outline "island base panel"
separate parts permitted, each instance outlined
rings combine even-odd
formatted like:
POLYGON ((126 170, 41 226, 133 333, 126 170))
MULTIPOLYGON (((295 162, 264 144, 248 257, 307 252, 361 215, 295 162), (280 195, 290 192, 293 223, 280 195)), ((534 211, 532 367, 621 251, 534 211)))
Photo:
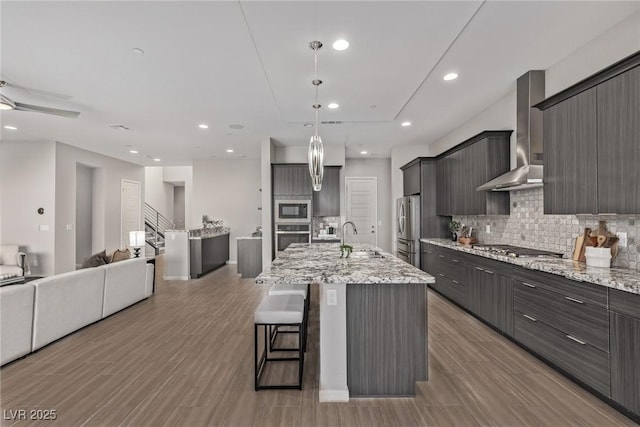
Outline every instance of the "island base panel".
POLYGON ((427 286, 423 284, 348 284, 347 289, 347 380, 350 397, 390 397, 415 396, 415 382, 428 380, 427 339, 427 286))

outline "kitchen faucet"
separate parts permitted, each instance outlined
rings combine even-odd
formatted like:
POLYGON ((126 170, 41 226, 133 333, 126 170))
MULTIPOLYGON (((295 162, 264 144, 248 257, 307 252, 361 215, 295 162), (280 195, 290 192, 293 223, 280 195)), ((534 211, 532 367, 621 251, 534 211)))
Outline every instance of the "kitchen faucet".
POLYGON ((341 245, 341 246, 345 244, 345 227, 347 224, 351 224, 352 225, 354 234, 358 234, 356 226, 352 221, 346 221, 342 226, 341 245))

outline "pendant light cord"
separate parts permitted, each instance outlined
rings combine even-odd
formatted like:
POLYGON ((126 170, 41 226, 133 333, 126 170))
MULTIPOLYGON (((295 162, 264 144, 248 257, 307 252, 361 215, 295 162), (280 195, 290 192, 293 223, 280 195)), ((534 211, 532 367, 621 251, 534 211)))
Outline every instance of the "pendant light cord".
MULTIPOLYGON (((318 79, 318 53, 317 49, 314 49, 314 78, 316 82, 318 79)), ((314 107, 315 111, 315 135, 317 138, 318 134, 318 112, 319 108, 314 107)), ((318 84, 315 84, 315 103, 317 106, 318 102, 318 84)))

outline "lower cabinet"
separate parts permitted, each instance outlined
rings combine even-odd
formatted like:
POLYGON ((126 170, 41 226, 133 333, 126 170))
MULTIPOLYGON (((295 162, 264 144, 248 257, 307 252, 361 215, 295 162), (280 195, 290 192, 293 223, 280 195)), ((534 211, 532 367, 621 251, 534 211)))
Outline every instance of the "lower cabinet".
POLYGON ((515 333, 514 338, 519 342, 546 359, 606 396, 610 396, 610 378, 609 355, 581 340, 554 328, 536 319, 532 316, 516 311, 515 316, 515 333))
POLYGON ((611 310, 610 314, 611 334, 610 344, 611 348, 611 398, 628 410, 640 416, 640 295, 632 294, 620 291, 610 290, 610 298, 611 310))
POLYGON ((513 336, 513 284, 510 276, 499 273, 493 266, 479 260, 474 260, 468 263, 468 274, 470 278, 469 285, 469 309, 488 323, 510 336, 513 336))

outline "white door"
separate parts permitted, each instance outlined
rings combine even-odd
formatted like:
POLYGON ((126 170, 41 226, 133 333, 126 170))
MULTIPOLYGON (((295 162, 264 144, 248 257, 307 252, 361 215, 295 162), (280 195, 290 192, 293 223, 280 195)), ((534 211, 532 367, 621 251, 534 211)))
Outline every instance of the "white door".
POLYGON ((129 246, 129 232, 142 230, 140 227, 140 218, 141 206, 140 183, 123 179, 121 182, 121 243, 120 247, 124 248, 129 246))
POLYGON ((355 222, 359 234, 354 235, 350 226, 346 227, 345 243, 368 243, 373 245, 377 245, 377 178, 346 177, 346 220, 355 222))

